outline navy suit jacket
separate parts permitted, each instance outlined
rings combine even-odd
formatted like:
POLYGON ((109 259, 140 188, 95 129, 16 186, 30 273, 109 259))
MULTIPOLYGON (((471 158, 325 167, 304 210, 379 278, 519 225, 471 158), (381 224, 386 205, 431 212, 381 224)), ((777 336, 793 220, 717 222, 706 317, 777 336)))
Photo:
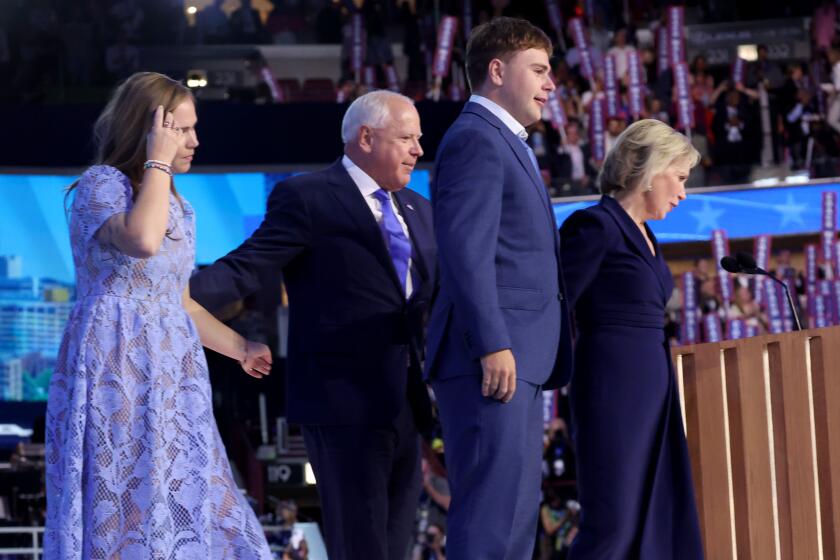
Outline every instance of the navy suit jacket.
POLYGON ((282 269, 289 297, 289 337, 287 365, 287 411, 289 422, 316 425, 382 425, 394 419, 409 397, 420 430, 427 428, 431 416, 421 369, 425 320, 437 277, 430 202, 406 188, 394 194, 413 240, 412 269, 414 290, 407 302, 380 228, 363 197, 339 160, 326 170, 296 176, 278 184, 269 197, 265 219, 255 233, 237 249, 191 278, 191 297, 211 310, 259 289, 258 272, 267 268, 282 269))
POLYGON ((461 114, 445 135, 439 147, 432 188, 432 200, 440 265, 440 287, 430 316, 426 372, 429 377, 445 378, 481 373, 480 357, 492 352, 508 348, 512 350, 519 379, 550 388, 566 385, 570 377, 572 354, 568 311, 564 301, 564 287, 560 263, 558 231, 550 200, 521 140, 492 113, 477 103, 467 103, 461 114))

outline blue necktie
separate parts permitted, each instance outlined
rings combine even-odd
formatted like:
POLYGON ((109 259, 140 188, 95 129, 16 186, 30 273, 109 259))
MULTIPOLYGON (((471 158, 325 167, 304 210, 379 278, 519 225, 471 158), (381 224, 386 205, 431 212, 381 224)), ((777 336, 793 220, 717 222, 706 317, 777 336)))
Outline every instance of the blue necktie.
POLYGON ((518 137, 529 157, 538 177, 541 177, 540 169, 535 155, 532 149, 522 137, 518 137))
POLYGON ((374 192, 374 196, 381 202, 382 212, 382 221, 380 225, 386 240, 393 264, 405 295, 407 288, 407 279, 409 263, 412 253, 411 242, 405 234, 393 209, 389 192, 380 189, 374 192))

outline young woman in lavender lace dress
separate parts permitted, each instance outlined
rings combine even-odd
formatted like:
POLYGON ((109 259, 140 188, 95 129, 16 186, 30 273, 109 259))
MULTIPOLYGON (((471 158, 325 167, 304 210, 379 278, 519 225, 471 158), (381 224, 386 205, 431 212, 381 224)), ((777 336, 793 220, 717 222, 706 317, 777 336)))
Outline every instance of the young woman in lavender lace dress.
POLYGON ((212 412, 211 392, 202 344, 239 361, 246 372, 257 378, 270 373, 271 354, 266 346, 246 341, 189 298, 188 281, 194 262, 194 214, 189 204, 176 193, 171 174, 187 172, 198 143, 195 128, 197 118, 191 92, 181 84, 161 74, 143 73, 132 75, 119 87, 94 127, 99 159, 74 185, 69 228, 77 279, 77 303, 69 319, 50 388, 47 415, 47 518, 44 545, 45 559, 271 559, 260 523, 235 485, 212 412))

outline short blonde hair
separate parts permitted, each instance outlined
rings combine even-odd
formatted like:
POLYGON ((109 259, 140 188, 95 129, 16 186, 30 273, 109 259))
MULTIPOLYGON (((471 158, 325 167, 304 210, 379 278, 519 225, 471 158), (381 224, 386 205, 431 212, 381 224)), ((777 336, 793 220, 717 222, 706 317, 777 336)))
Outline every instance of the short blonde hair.
POLYGON ((650 119, 644 119, 634 123, 621 133, 611 150, 607 155, 600 173, 600 189, 603 194, 612 195, 618 192, 635 190, 640 185, 648 185, 653 176, 663 172, 674 163, 679 161, 688 163, 690 169, 700 161, 700 154, 691 144, 688 138, 661 121, 650 119))

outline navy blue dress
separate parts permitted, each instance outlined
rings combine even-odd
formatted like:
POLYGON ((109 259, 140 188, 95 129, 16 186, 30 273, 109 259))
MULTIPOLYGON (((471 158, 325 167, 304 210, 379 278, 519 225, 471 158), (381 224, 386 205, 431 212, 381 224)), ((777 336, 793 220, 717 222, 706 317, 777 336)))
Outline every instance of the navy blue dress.
POLYGON ((576 330, 575 365, 570 391, 573 429, 578 461, 578 483, 581 508, 581 529, 572 547, 569 560, 692 560, 704 557, 677 386, 664 329, 665 304, 673 289, 671 274, 649 229, 657 254, 653 256, 638 226, 614 199, 604 196, 598 205, 573 213, 561 227, 562 255, 568 296, 575 311, 576 330))

